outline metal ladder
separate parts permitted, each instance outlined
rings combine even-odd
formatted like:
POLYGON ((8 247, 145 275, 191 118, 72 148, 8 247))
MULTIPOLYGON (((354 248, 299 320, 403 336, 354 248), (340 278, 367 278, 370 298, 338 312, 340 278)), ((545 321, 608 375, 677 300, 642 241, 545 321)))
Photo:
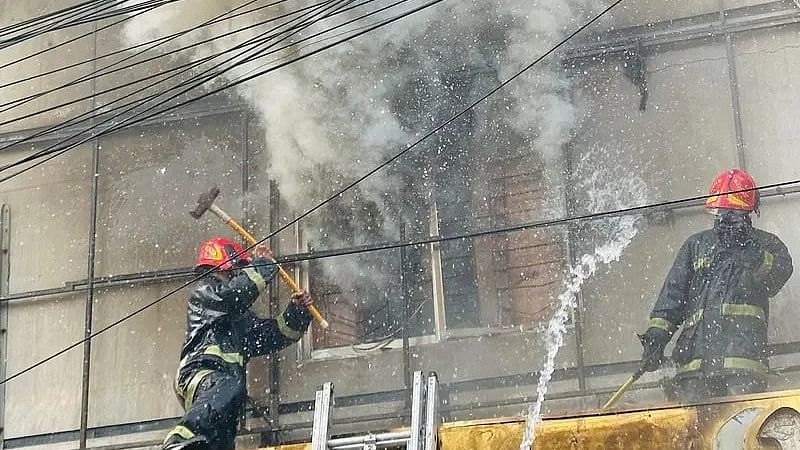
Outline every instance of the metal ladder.
POLYGON ((426 379, 422 371, 414 372, 413 381, 411 423, 408 431, 388 432, 349 437, 330 439, 331 412, 333 401, 333 383, 327 382, 316 392, 311 450, 373 450, 400 447, 410 450, 437 450, 438 430, 440 424, 438 378, 436 374, 432 372, 426 379))

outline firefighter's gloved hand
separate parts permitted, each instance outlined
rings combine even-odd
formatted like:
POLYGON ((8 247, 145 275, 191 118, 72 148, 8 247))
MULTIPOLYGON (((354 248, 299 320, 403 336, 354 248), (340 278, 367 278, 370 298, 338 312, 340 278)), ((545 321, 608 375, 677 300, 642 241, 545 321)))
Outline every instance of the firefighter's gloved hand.
POLYGON ((292 302, 300 306, 307 307, 313 303, 313 300, 310 295, 307 291, 303 291, 292 294, 292 302))
POLYGON ((670 338, 670 334, 666 331, 656 328, 651 328, 644 334, 638 335, 643 347, 643 352, 641 364, 642 369, 646 372, 650 372, 658 370, 663 362, 664 356, 664 350, 670 338))
POLYGON ((270 260, 274 259, 272 252, 268 246, 264 244, 258 244, 253 248, 251 252, 254 257, 259 258, 264 258, 270 260))

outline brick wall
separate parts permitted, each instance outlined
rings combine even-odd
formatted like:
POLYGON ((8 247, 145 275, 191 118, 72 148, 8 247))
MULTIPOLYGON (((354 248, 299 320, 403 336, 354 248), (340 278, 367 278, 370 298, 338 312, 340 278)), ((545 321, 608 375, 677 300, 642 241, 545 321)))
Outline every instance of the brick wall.
MULTIPOLYGON (((474 259, 474 278, 477 283, 477 323, 468 326, 494 327, 534 326, 550 317, 557 296, 562 289, 566 258, 566 247, 563 229, 555 227, 493 235, 469 241, 474 259)), ((483 173, 484 189, 477 189, 472 200, 471 216, 477 218, 474 229, 487 229, 543 220, 547 215, 542 213, 545 190, 543 184, 541 167, 528 156, 506 158, 483 173)), ((323 275, 311 273, 312 287, 321 310, 331 324, 330 331, 324 332, 314 329, 314 348, 325 348, 364 343, 367 311, 359 309, 335 284, 325 284, 323 275)), ((453 288, 467 283, 457 283, 446 290, 445 295, 459 295, 459 290, 453 288)), ((444 260, 448 256, 443 252, 443 261, 451 271, 455 260, 444 260)), ((448 326, 459 325, 448 313, 448 326)), ((421 295, 432 296, 429 285, 421 295)))
MULTIPOLYGON (((566 255, 563 231, 557 228, 540 229, 487 236, 476 241, 476 255, 482 310, 482 320, 485 325, 504 326, 530 326, 549 318, 556 298, 562 287, 566 255)), ((507 157, 494 167, 487 179, 487 197, 475 198, 475 210, 479 211, 480 225, 482 229, 514 225, 542 220, 543 197, 546 193, 542 181, 542 171, 528 157, 507 157)))

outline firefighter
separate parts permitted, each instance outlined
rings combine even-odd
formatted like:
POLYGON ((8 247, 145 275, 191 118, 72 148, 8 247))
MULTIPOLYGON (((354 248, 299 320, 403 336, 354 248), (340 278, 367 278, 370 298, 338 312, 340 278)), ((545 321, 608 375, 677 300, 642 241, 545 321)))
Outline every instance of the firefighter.
POLYGON ((295 293, 285 311, 276 319, 260 319, 249 309, 257 297, 264 292, 277 273, 276 265, 268 263, 272 253, 265 245, 254 247, 252 260, 239 243, 223 238, 212 238, 201 245, 195 271, 199 274, 219 265, 219 269, 205 276, 197 282, 190 296, 187 313, 187 331, 175 384, 175 391, 185 412, 183 418, 169 433, 162 446, 162 450, 224 450, 233 449, 239 415, 246 399, 246 363, 250 358, 276 352, 299 340, 312 320, 306 308, 312 301, 307 292, 295 293))
POLYGON ((763 392, 767 389, 766 376, 768 367, 767 340, 769 301, 786 283, 793 271, 792 260, 785 244, 774 234, 752 227, 751 212, 758 214, 759 196, 754 179, 745 171, 733 169, 722 174, 713 182, 705 206, 715 217, 713 229, 694 234, 681 247, 651 313, 647 331, 640 337, 643 347, 642 370, 655 372, 662 363, 665 347, 678 328, 683 327, 671 355, 677 371, 669 397, 689 401, 721 396, 763 392))

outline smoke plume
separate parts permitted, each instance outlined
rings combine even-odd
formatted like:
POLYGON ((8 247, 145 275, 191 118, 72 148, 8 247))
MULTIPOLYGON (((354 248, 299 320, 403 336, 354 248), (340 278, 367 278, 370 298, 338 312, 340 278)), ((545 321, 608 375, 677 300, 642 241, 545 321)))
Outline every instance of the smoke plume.
MULTIPOLYGON (((269 176, 278 181, 282 195, 300 211, 315 205, 454 114, 549 49, 567 33, 580 26, 595 9, 595 0, 508 1, 470 0, 440 4, 354 40, 240 85, 238 92, 260 116, 270 155, 269 176)), ((551 189, 549 215, 562 215, 561 147, 569 137, 577 112, 570 99, 571 84, 556 60, 546 60, 505 89, 427 141, 409 155, 377 173, 306 222, 311 241, 318 249, 397 239, 401 220, 410 236, 427 233, 428 203, 435 199, 444 216, 458 214, 471 229, 470 198, 485 188, 487 167, 510 155, 527 157, 533 164, 544 165, 545 185, 551 189)), ((123 32, 129 45, 187 29, 241 4, 242 1, 168 4, 130 21, 123 32)), ((397 266, 378 253, 354 263, 325 263, 328 274, 346 289, 360 290, 363 296, 384 280, 374 274, 390 274, 397 266)), ((289 1, 273 8, 220 23, 175 39, 174 45, 185 45, 312 4, 304 1, 289 1)), ((269 24, 197 47, 185 59, 197 59, 261 35, 269 24)), ((391 3, 378 0, 316 24, 291 38, 296 40, 391 3)), ((422 2, 409 1, 334 32, 357 29, 413 8, 422 2)), ((219 83, 237 79, 273 59, 289 56, 299 48, 231 69, 219 83)), ((329 42, 310 43, 301 53, 329 42)))

